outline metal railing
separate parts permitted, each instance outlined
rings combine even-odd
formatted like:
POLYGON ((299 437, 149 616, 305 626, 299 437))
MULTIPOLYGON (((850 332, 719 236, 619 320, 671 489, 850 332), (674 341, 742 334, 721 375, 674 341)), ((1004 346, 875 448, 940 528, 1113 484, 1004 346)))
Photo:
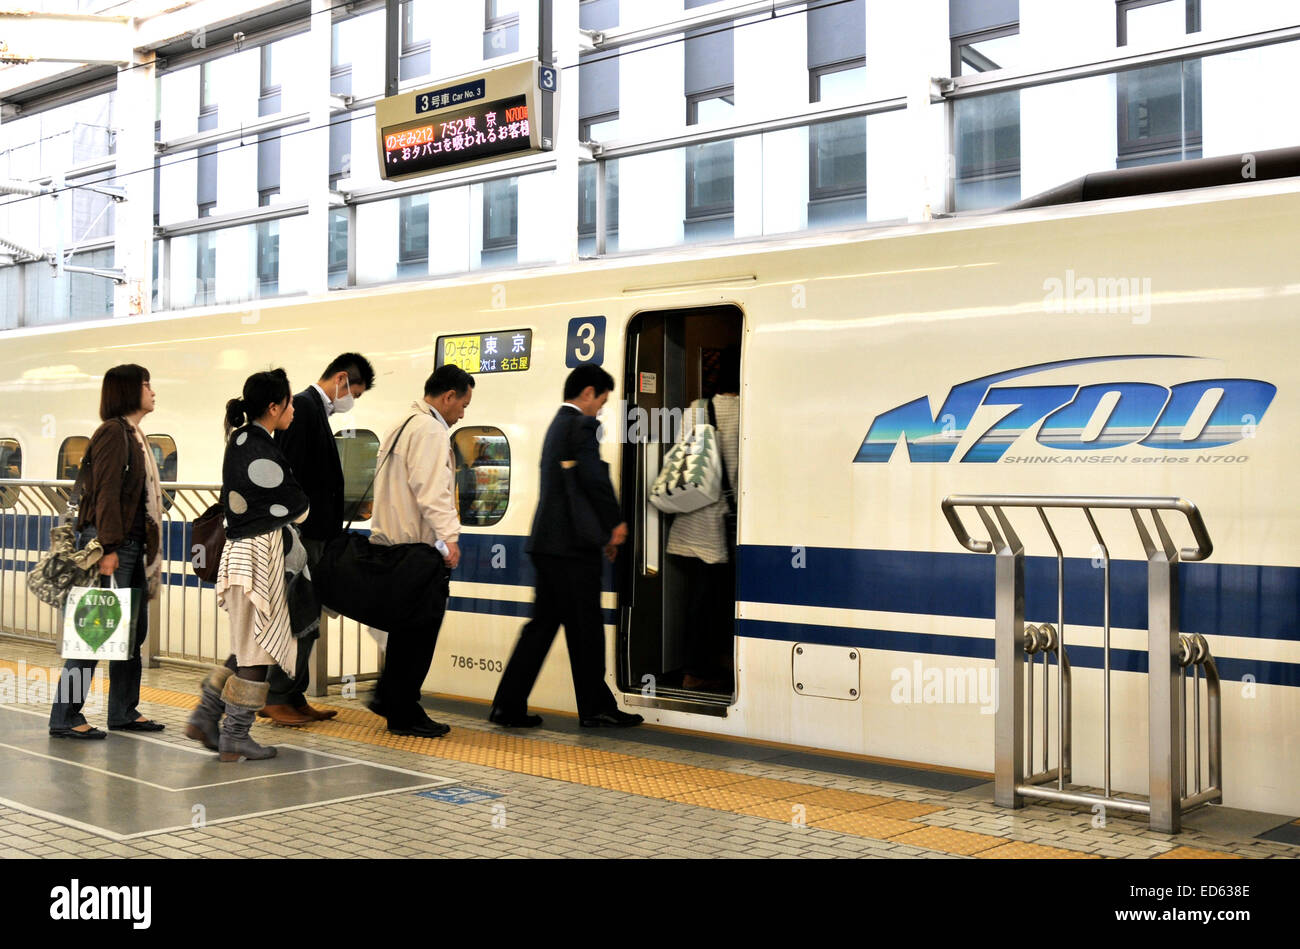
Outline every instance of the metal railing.
POLYGON ((1028 798, 1089 805, 1148 815, 1152 830, 1177 834, 1184 813, 1210 802, 1222 802, 1220 695, 1217 669, 1204 636, 1181 634, 1178 628, 1178 561, 1204 561, 1212 551, 1212 543, 1197 507, 1187 499, 1166 497, 959 495, 943 499, 942 510, 959 543, 971 551, 996 554, 995 645, 998 702, 995 723, 995 802, 1016 809, 1028 798), (1113 793, 1111 770, 1111 555, 1092 511, 1106 509, 1129 510, 1147 559, 1149 791, 1147 802, 1113 793), (1070 667, 1065 644, 1065 556, 1048 510, 1081 509, 1099 552, 1103 577, 1103 783, 1101 795, 1070 788, 1072 748, 1070 667), (1024 546, 1005 511, 1011 508, 1035 509, 1056 552, 1057 624, 1025 624, 1024 546), (1034 773, 1034 655, 1043 653, 1043 730, 1042 769, 1034 773), (1049 760, 1048 655, 1057 658, 1057 762, 1053 769, 1049 760), (1159 512, 1183 514, 1196 545, 1178 550, 1159 512), (974 540, 963 523, 958 508, 974 508, 991 539, 974 540), (1205 679, 1208 785, 1203 778, 1201 751, 1201 671, 1205 679), (1193 790, 1188 773, 1188 717, 1193 721, 1193 790), (1187 708, 1188 672, 1192 678, 1192 711, 1187 708), (1148 513, 1155 531, 1155 541, 1141 514, 1148 513))
MULTIPOLYGON (((218 607, 214 587, 196 576, 194 559, 202 554, 192 541, 192 522, 219 498, 220 484, 163 482, 164 503, 162 531, 162 582, 158 597, 149 603, 148 634, 141 658, 148 667, 157 667, 162 662, 201 667, 223 662, 229 654, 230 635, 226 612, 218 607)), ((37 600, 26 588, 26 576, 49 545, 49 532, 63 513, 73 481, 0 480, 0 636, 57 646, 63 613, 37 600)), ((330 684, 377 678, 382 654, 358 622, 343 617, 331 618, 322 614, 321 636, 313 657, 309 695, 325 695, 330 684)))

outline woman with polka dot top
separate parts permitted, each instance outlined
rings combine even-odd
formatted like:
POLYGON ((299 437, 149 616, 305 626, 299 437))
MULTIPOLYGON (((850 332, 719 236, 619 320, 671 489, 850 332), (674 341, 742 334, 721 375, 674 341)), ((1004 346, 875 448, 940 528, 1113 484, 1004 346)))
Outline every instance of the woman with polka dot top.
POLYGON ((272 663, 291 671, 295 666, 297 644, 287 588, 304 570, 307 557, 294 525, 307 517, 309 502, 272 438, 273 433, 288 428, 294 417, 290 386, 285 370, 278 369, 251 375, 244 384, 242 396, 227 402, 225 423, 227 443, 223 464, 221 501, 226 513, 226 536, 216 582, 217 602, 229 614, 232 654, 225 665, 214 669, 202 686, 200 704, 189 720, 185 735, 220 753, 222 762, 275 757, 276 748, 260 746, 248 735, 256 712, 264 706, 268 690, 266 678, 272 663))

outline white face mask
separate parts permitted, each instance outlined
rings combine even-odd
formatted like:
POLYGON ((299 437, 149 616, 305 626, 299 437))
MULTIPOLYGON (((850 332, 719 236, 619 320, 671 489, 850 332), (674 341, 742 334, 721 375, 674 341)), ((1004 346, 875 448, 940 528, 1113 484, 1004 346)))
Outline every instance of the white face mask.
POLYGON ((336 385, 336 390, 335 397, 332 402, 332 408, 334 413, 346 413, 352 410, 354 403, 354 398, 351 392, 350 387, 345 390, 345 395, 339 396, 339 387, 336 385))

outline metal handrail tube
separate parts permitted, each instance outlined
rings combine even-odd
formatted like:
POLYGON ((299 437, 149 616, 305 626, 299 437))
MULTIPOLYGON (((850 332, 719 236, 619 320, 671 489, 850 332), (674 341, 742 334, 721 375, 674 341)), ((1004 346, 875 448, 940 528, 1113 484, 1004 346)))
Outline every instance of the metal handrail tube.
POLYGON ((1212 655, 1207 652, 1204 662, 1207 692, 1209 781, 1212 790, 1222 790, 1221 758, 1222 747, 1221 742, 1221 708, 1220 681, 1216 665, 1212 655))
POLYGON ((1063 803, 1094 804, 1102 804, 1105 808, 1141 814, 1148 814, 1151 806, 1146 802, 1120 797, 1109 797, 1083 792, 1060 791, 1055 789, 1022 784, 1016 787, 1016 792, 1022 796, 1063 803))
POLYGON ((988 553, 994 550, 989 541, 975 541, 967 531, 955 508, 962 506, 985 506, 1071 509, 1075 508, 1179 511, 1185 516, 1197 546, 1181 550, 1178 555, 1182 561, 1194 562, 1206 559, 1214 550, 1197 505, 1187 499, 1174 497, 1113 496, 1109 497, 981 495, 952 495, 942 499, 941 508, 959 543, 973 552, 988 553))
POLYGON ((1193 770, 1196 780, 1196 793, 1203 791, 1201 768, 1200 739, 1200 668, 1198 664, 1193 664, 1193 698, 1194 710, 1193 714, 1194 730, 1194 766, 1193 770))

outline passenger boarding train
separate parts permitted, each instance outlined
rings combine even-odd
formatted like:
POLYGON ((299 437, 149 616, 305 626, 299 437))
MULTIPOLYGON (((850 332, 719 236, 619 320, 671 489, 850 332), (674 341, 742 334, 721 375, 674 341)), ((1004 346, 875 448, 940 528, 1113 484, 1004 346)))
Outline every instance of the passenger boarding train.
MULTIPOLYGON (((220 481, 222 407, 252 371, 282 365, 300 392, 338 352, 361 351, 377 367, 377 385, 332 424, 346 433, 383 435, 402 420, 440 354, 489 360, 485 342, 530 334, 504 371, 480 371, 458 444, 464 555, 425 690, 483 701, 491 697, 530 605, 532 570, 523 549, 535 507, 541 442, 572 366, 600 361, 619 383, 603 417, 604 449, 632 530, 605 590, 608 682, 626 707, 663 726, 930 766, 993 771, 993 558, 959 546, 939 506, 952 494, 1179 496, 1198 505, 1215 547, 1208 561, 1181 565, 1181 630, 1206 636, 1223 677, 1224 804, 1283 814, 1300 814, 1300 510, 1294 488, 1300 464, 1300 269, 1300 178, 1024 209, 870 230, 664 252, 196 310, 156 317, 5 332, 0 437, 19 443, 23 478, 54 478, 62 439, 95 430, 100 379, 111 365, 135 361, 150 369, 159 404, 144 427, 171 436, 178 482, 220 481), (708 392, 717 352, 738 342, 742 355, 739 545, 732 695, 704 694, 673 687, 692 624, 664 551, 668 520, 645 501, 666 446, 627 434, 638 410, 674 409, 708 392)), ((1098 511, 1112 564, 1114 787, 1146 792, 1146 559, 1127 513, 1098 511)), ((1101 613, 1096 542, 1082 515, 1054 520, 1068 558, 1064 636, 1074 668, 1074 781, 1101 785, 1101 613)), ((1054 552, 1037 520, 1016 522, 1027 553, 1026 621, 1055 623, 1054 552)), ((530 699, 533 709, 573 709, 566 653, 556 646, 530 699)))

